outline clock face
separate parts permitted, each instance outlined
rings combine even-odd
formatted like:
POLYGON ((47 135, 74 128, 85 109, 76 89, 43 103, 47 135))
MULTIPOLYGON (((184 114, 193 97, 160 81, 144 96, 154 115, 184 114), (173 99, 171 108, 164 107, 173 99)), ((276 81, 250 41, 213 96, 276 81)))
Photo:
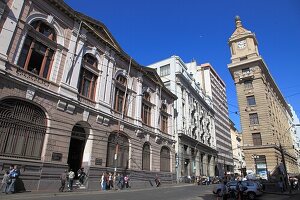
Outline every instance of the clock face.
POLYGON ((237 42, 237 47, 240 49, 242 49, 246 47, 246 41, 244 40, 240 41, 237 42))

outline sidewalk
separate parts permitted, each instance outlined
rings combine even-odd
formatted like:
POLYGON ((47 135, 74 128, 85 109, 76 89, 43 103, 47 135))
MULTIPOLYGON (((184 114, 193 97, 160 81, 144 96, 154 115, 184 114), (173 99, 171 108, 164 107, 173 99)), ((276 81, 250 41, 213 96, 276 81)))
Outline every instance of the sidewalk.
POLYGON ((264 191, 264 193, 271 194, 284 195, 291 196, 295 196, 299 195, 300 197, 300 190, 292 190, 291 192, 287 191, 282 192, 278 191, 264 191))
POLYGON ((104 191, 99 189, 99 190, 78 189, 74 189, 72 192, 68 191, 61 192, 57 191, 49 190, 36 190, 23 192, 11 194, 0 193, 0 200, 5 199, 5 200, 10 199, 30 199, 33 197, 39 197, 58 196, 67 196, 75 193, 77 195, 82 195, 87 193, 92 194, 104 194, 108 192, 110 193, 123 192, 129 192, 145 190, 153 190, 161 188, 178 187, 189 186, 193 186, 193 184, 167 184, 165 185, 160 186, 162 187, 136 188, 131 188, 120 190, 106 190, 104 191))

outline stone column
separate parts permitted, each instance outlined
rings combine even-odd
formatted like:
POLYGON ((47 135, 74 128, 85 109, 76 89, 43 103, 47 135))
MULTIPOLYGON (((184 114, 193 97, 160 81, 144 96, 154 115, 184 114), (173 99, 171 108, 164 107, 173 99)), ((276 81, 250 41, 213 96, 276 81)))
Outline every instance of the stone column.
POLYGON ((200 176, 200 166, 201 162, 200 164, 201 160, 201 155, 199 151, 197 149, 196 154, 195 161, 196 169, 195 174, 196 176, 200 176))
POLYGON ((142 103, 143 93, 142 95, 143 90, 142 85, 143 82, 142 73, 139 72, 137 76, 138 77, 137 80, 137 96, 135 98, 135 106, 136 104, 135 114, 134 119, 135 117, 135 124, 139 126, 139 125, 141 126, 140 122, 138 121, 141 120, 141 115, 142 103))
POLYGON ((3 25, 3 27, 0 33, 1 42, 0 49, 0 56, 1 60, 6 60, 7 58, 8 48, 10 47, 10 43, 11 43, 16 29, 17 23, 19 20, 21 12, 22 9, 24 4, 24 0, 14 0, 10 8, 5 10, 10 10, 6 19, 3 25))
MULTIPOLYGON (((80 35, 78 39, 78 43, 77 44, 74 42, 70 42, 69 49, 67 56, 65 65, 66 67, 64 71, 63 78, 58 92, 73 99, 77 99, 78 88, 77 87, 79 75, 81 67, 82 60, 84 53, 84 46, 86 39, 86 35, 80 35), (76 52, 74 56, 73 53, 75 50, 76 48, 76 52)), ((79 30, 74 30, 70 40, 76 40, 76 35, 79 30)), ((81 33, 86 33, 86 31, 81 29, 81 33)))
POLYGON ((208 156, 209 155, 205 154, 203 156, 203 175, 207 175, 206 176, 208 175, 208 156))

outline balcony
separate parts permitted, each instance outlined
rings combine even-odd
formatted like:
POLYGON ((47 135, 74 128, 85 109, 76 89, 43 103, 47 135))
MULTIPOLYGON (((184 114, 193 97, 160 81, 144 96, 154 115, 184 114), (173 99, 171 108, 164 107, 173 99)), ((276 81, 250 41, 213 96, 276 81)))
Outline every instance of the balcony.
POLYGON ((238 76, 238 77, 240 81, 252 79, 254 78, 254 74, 253 70, 250 69, 249 71, 239 73, 238 76))

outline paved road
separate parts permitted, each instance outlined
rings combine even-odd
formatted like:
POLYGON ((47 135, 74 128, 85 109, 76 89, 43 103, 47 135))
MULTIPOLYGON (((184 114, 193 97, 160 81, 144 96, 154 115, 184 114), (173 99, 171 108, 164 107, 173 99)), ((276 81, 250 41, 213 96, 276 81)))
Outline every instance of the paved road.
MULTIPOLYGON (((8 195, 2 194, 0 196, 0 200, 25 200, 29 199, 36 200, 83 200, 98 200, 102 199, 113 200, 163 200, 216 200, 216 196, 212 194, 212 186, 206 186, 184 185, 177 185, 175 186, 169 187, 153 188, 137 190, 132 189, 128 190, 118 191, 86 191, 82 192, 78 191, 74 192, 54 193, 30 192, 16 194, 12 194, 8 195)), ((295 197, 292 199, 285 195, 266 194, 258 199, 260 200, 293 200, 300 199, 299 197, 295 197)))

